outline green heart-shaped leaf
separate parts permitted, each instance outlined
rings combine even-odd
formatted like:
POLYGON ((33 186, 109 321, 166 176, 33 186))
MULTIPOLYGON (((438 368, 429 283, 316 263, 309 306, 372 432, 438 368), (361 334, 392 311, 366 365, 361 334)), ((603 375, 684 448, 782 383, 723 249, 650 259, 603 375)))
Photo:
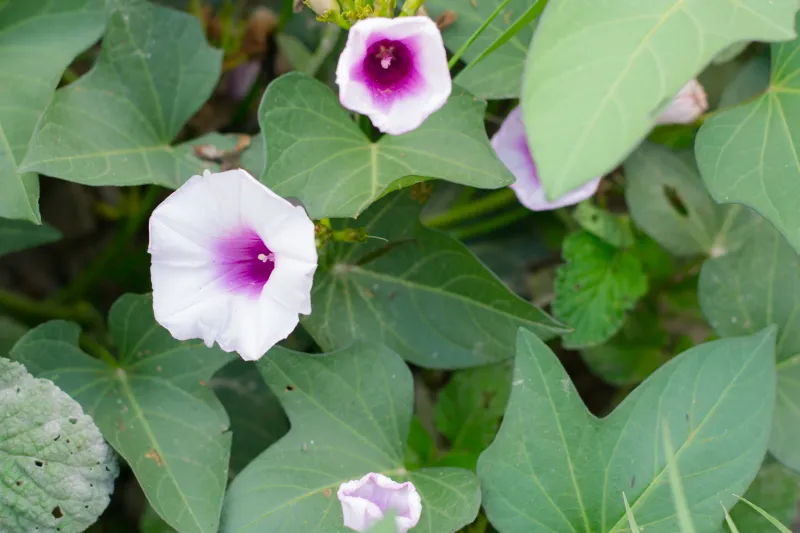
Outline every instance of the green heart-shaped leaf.
POLYGON ((413 177, 410 182, 435 178, 476 187, 494 189, 513 183, 514 177, 496 156, 489 143, 483 122, 485 103, 456 88, 445 106, 431 116, 416 130, 399 136, 384 135, 378 142, 372 142, 362 133, 330 89, 321 82, 300 73, 290 73, 271 83, 264 96, 259 112, 261 126, 266 144, 267 166, 262 181, 281 196, 299 198, 312 218, 339 217, 355 217, 399 182, 403 185, 409 184, 402 178, 413 177))
POLYGON ((787 466, 800 471, 800 399, 800 389, 796 386, 800 377, 800 256, 770 224, 763 224, 739 252, 710 260, 703 265, 698 286, 698 293, 701 309, 716 332, 723 337, 750 333, 772 324, 778 325, 777 361, 778 381, 774 423, 769 450, 787 466))
POLYGON ((800 94, 800 38, 791 42, 773 45, 771 54, 772 66, 771 80, 767 91, 758 99, 715 115, 705 122, 698 134, 695 147, 699 168, 706 185, 717 202, 744 204, 751 207, 775 225, 796 249, 800 250, 800 212, 797 208, 800 192, 800 94))
POLYGON ((102 33, 106 19, 104 0, 60 0, 56 2, 44 0, 4 2, 0 7, 0 69, 3 79, 0 96, 3 103, 0 110, 0 216, 40 222, 38 178, 34 172, 18 170, 18 165, 24 158, 37 122, 49 104, 64 71, 77 55, 97 40, 102 33))
POLYGON ((750 210, 740 205, 722 206, 713 201, 700 178, 691 152, 674 152, 663 146, 645 143, 625 161, 626 190, 625 197, 632 216, 637 225, 662 246, 675 255, 700 255, 717 256, 736 249, 746 240, 752 230, 761 223, 762 219, 750 210))
POLYGON ((130 185, 154 183, 174 188, 209 166, 183 150, 170 147, 171 143, 185 123, 209 97, 220 75, 222 52, 208 47, 198 20, 194 16, 140 0, 112 0, 112 9, 100 56, 93 69, 77 81, 57 91, 54 100, 39 123, 22 166, 24 171, 34 171, 71 181, 92 185, 130 185))
POLYGON ((109 326, 119 352, 119 362, 115 367, 84 354, 78 347, 79 329, 77 325, 61 321, 50 322, 31 331, 15 346, 11 356, 25 364, 34 375, 50 379, 79 402, 94 419, 106 439, 130 465, 152 506, 174 529, 189 533, 216 533, 226 484, 231 438, 224 410, 206 384, 216 370, 234 357, 219 350, 206 348, 200 341, 179 342, 153 320, 152 297, 127 295, 117 301, 110 311, 109 326))
POLYGON ((303 319, 303 324, 319 345, 328 350, 345 347, 358 338, 385 344, 410 362, 429 368, 456 368, 474 366, 511 358, 517 329, 522 326, 532 329, 545 338, 550 338, 564 330, 558 322, 536 307, 513 294, 460 243, 443 233, 425 227, 418 221, 421 205, 414 192, 403 190, 388 196, 375 204, 356 221, 342 221, 342 226, 363 227, 371 237, 363 244, 329 244, 323 254, 312 292, 312 314, 303 319))
POLYGON ((588 2, 584 0, 551 1, 542 15, 528 56, 523 85, 522 103, 529 142, 542 182, 551 200, 614 169, 646 135, 679 89, 702 70, 716 55, 731 44, 745 40, 776 41, 795 38, 794 15, 800 5, 797 0, 663 0, 644 4, 639 0, 615 0, 611 2, 588 2))
POLYGON ((511 400, 496 440, 479 458, 478 473, 483 488, 483 505, 493 526, 501 533, 562 532, 622 533, 629 531, 623 500, 624 492, 639 526, 650 533, 673 533, 679 529, 670 491, 661 427, 668 426, 691 515, 699 532, 719 529, 725 513, 737 500, 735 494, 742 494, 758 471, 769 437, 775 392, 774 327, 752 336, 720 340, 694 347, 664 365, 632 392, 606 419, 596 419, 586 408, 565 370, 550 349, 530 332, 520 331, 511 400))
POLYGON ((223 514, 222 533, 249 533, 284 530, 308 533, 346 533, 352 531, 344 526, 341 505, 336 494, 340 484, 372 472, 381 473, 397 481, 411 480, 422 498, 422 515, 414 533, 452 533, 475 519, 480 503, 480 493, 476 477, 469 470, 443 468, 406 471, 403 462, 413 403, 413 384, 410 371, 401 358, 386 348, 368 344, 358 344, 350 348, 330 354, 312 355, 275 348, 257 363, 265 380, 284 407, 291 421, 291 429, 285 437, 265 451, 237 476, 229 488, 223 514))

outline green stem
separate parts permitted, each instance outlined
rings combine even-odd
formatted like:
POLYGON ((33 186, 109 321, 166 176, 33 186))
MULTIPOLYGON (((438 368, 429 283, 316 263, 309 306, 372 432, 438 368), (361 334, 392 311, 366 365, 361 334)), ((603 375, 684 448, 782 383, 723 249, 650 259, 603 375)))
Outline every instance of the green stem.
POLYGON ((328 24, 323 28, 320 40, 316 50, 306 66, 305 73, 313 77, 315 76, 326 59, 330 54, 334 48, 338 40, 341 31, 340 27, 332 24, 328 24))
POLYGON ((104 324, 103 318, 92 306, 85 302, 78 302, 72 305, 64 305, 49 301, 39 301, 23 295, 0 289, 0 309, 14 315, 20 315, 40 321, 56 319, 74 321, 95 328, 104 324))
POLYGON ((505 188, 486 195, 479 199, 464 205, 456 206, 440 214, 434 215, 422 220, 428 227, 437 228, 448 226, 492 212, 511 204, 516 200, 516 194, 509 188, 505 188))
POLYGON ((92 355, 113 367, 118 367, 119 363, 115 357, 111 353, 108 349, 89 335, 85 334, 81 335, 79 344, 84 351, 89 354, 92 355))
POLYGON ((451 58, 448 64, 448 66, 451 70, 457 63, 466 51, 503 9, 508 4, 510 0, 504 0, 495 10, 459 49, 451 58))
POLYGON ((493 218, 470 225, 462 229, 454 230, 451 234, 456 238, 463 240, 487 234, 499 229, 510 225, 530 215, 531 211, 524 207, 520 207, 493 218))
POLYGON ((160 187, 154 186, 148 186, 144 196, 138 203, 136 211, 130 216, 111 242, 79 275, 75 277, 69 285, 53 297, 53 302, 63 302, 77 300, 89 291, 103 275, 110 265, 122 254, 148 217, 160 193, 160 187))

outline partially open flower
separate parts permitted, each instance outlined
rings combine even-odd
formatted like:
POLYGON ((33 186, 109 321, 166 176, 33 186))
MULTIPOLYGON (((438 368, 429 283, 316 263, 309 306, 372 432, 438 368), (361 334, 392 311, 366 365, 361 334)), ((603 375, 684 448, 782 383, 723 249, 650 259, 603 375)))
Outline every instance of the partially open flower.
POLYGON ((408 132, 420 126, 428 116, 442 107, 451 93, 452 84, 441 34, 435 23, 429 17, 412 16, 393 19, 378 17, 361 20, 350 29, 346 45, 339 59, 336 74, 336 82, 339 86, 341 103, 346 108, 368 116, 376 127, 383 132, 396 135, 408 132))
POLYGON ((696 121, 708 108, 708 103, 706 94, 703 87, 696 79, 692 79, 682 87, 678 93, 657 120, 657 124, 690 124, 696 121))
POLYGON ((311 314, 310 292, 317 261, 313 224, 302 207, 294 206, 271 191, 242 169, 212 174, 208 170, 201 176, 194 176, 155 209, 150 220, 150 241, 148 250, 152 257, 151 271, 155 319, 178 340, 201 339, 210 347, 216 341, 224 351, 236 351, 246 360, 257 360, 275 344, 289 335, 298 324, 298 313, 311 314))
POLYGON ((414 486, 411 482, 398 483, 379 473, 370 473, 358 480, 354 480, 343 483, 340 487, 337 494, 342 506, 344 521, 344 525, 356 531, 363 532, 381 520, 392 509, 395 514, 395 521, 398 533, 404 533, 418 523, 422 510, 421 499, 414 486))
POLYGON ((548 201, 538 176, 537 170, 530 151, 521 113, 521 108, 517 107, 511 111, 497 132, 490 141, 498 157, 515 176, 516 180, 510 187, 514 190, 520 202, 529 209, 535 211, 551 210, 580 202, 592 196, 596 191, 600 181, 599 177, 567 193, 557 200, 552 202, 548 201))

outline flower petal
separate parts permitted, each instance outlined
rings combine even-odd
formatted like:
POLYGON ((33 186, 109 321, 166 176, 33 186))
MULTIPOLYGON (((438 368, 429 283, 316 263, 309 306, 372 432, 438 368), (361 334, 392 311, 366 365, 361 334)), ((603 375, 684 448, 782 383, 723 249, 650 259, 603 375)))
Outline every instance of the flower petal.
POLYGON ((492 138, 491 143, 498 157, 516 177, 516 182, 510 186, 516 194, 518 199, 524 206, 533 211, 551 210, 578 203, 592 196, 598 188, 601 178, 597 178, 567 193, 556 201, 548 201, 529 148, 520 106, 510 112, 498 131, 492 138))

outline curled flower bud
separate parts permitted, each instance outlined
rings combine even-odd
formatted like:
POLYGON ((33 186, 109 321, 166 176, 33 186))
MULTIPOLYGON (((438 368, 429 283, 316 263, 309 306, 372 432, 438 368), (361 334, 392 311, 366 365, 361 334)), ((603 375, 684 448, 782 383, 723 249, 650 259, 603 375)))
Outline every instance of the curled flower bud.
POLYGON ((517 107, 511 111, 497 132, 490 141, 498 157, 514 175, 516 179, 515 183, 510 186, 515 192, 519 201, 530 210, 537 211, 551 210, 578 203, 592 196, 596 191, 600 181, 599 177, 567 193, 557 200, 552 202, 548 201, 538 176, 537 170, 530 151, 521 114, 521 108, 517 107))
POLYGON ((350 30, 345 48, 340 56, 336 74, 336 82, 339 86, 341 103, 346 108, 368 116, 376 127, 383 132, 396 135, 412 131, 421 125, 427 117, 445 104, 452 90, 452 84, 441 34, 433 21, 427 17, 412 16, 393 19, 379 17, 358 21, 350 30))
POLYGON ((708 103, 706 94, 703 87, 696 79, 692 79, 683 86, 657 120, 657 124, 690 124, 697 120, 708 108, 708 103))
POLYGON ((151 271, 155 319, 178 340, 201 338, 209 348, 216 341, 224 351, 237 351, 244 360, 257 360, 275 344, 289 335, 298 324, 298 313, 311 314, 310 292, 317 261, 313 224, 302 207, 296 207, 275 194, 242 169, 213 174, 207 171, 201 176, 194 176, 155 209, 150 219, 150 241, 148 250, 152 257, 151 271))
POLYGON ((404 533, 418 523, 422 510, 421 499, 414 486, 411 482, 398 483, 379 473, 370 473, 358 480, 354 480, 343 483, 340 487, 337 494, 342 506, 345 526, 360 532, 366 531, 372 526, 382 520, 389 510, 393 510, 395 514, 395 521, 398 533, 404 533))

